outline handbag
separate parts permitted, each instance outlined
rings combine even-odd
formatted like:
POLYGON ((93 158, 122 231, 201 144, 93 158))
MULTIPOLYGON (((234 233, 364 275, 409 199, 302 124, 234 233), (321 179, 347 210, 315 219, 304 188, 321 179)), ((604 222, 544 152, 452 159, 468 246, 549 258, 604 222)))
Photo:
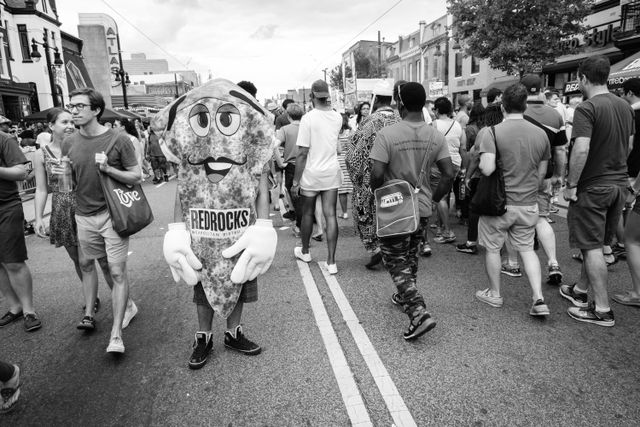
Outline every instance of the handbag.
MULTIPOLYGON (((414 233, 417 229, 420 221, 418 196, 425 173, 425 168, 433 145, 433 141, 429 140, 426 152, 420 169, 420 173, 415 187, 405 180, 399 179, 394 179, 387 181, 381 186, 374 191, 374 195, 376 208, 376 233, 378 237, 383 238, 414 233)), ((418 138, 416 130, 416 140, 418 138)))
POLYGON ((504 179, 502 162, 497 145, 497 140, 494 126, 491 126, 494 142, 496 149, 496 167, 493 173, 488 176, 482 175, 479 179, 475 193, 471 201, 470 207, 472 211, 481 216, 502 216, 506 211, 506 192, 504 179))
MULTIPOLYGON (((113 227, 117 234, 123 237, 127 237, 136 233, 143 229, 153 221, 154 217, 144 192, 140 184, 128 185, 114 179, 107 174, 102 172, 98 169, 101 185, 110 215, 113 227)), ((105 151, 108 154, 115 144, 119 135, 116 134, 105 151)))

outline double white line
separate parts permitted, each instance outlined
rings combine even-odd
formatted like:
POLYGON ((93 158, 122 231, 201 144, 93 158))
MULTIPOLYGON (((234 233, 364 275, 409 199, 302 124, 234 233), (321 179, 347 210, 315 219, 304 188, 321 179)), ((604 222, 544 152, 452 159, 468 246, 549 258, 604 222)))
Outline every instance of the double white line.
MULTIPOLYGON (((373 426, 370 417, 336 334, 310 270, 309 265, 301 261, 297 262, 317 325, 326 348, 329 359, 352 425, 357 426, 373 426)), ((417 425, 399 393, 395 385, 344 294, 335 276, 329 274, 323 263, 318 263, 325 279, 356 344, 373 378, 394 422, 395 426, 413 426, 417 425)))

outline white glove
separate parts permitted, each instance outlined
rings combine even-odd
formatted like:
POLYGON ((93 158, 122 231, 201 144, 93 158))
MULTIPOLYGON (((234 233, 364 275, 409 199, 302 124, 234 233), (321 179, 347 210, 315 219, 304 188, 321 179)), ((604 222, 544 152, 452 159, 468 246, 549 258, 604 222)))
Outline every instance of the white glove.
POLYGON ((202 265, 191 249, 191 237, 185 223, 170 223, 164 238, 163 249, 164 256, 166 261, 169 265, 174 279, 176 283, 182 279, 189 285, 193 286, 197 284, 199 280, 197 270, 202 269, 202 265))
POLYGON ((243 251, 232 271, 230 278, 233 283, 240 284, 254 279, 259 275, 264 274, 269 268, 272 262, 276 252, 277 242, 277 233, 273 227, 272 221, 267 219, 257 219, 255 224, 247 228, 236 243, 222 251, 222 256, 226 258, 230 258, 243 251))

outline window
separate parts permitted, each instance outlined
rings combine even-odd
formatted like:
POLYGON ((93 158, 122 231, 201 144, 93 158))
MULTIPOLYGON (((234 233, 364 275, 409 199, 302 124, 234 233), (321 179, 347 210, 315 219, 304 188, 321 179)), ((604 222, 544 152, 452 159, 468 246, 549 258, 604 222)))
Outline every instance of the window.
POLYGON ((476 74, 480 72, 480 62, 475 56, 471 56, 471 74, 476 74))
MULTIPOLYGON (((11 44, 9 43, 9 39, 4 42, 6 43, 7 51, 7 59, 9 60, 13 60, 13 57, 11 49, 11 44)), ((4 27, 6 28, 8 27, 8 23, 5 19, 4 23, 4 27)))
POLYGON ((30 55, 30 50, 28 34, 26 25, 22 24, 18 24, 18 29, 20 44, 24 62, 32 62, 30 55))
POLYGON ((420 82, 421 81, 420 60, 417 60, 415 64, 416 68, 416 81, 420 82))
POLYGON ((5 59, 3 54, 4 44, 4 38, 2 34, 0 32, 0 74, 1 76, 5 76, 6 72, 6 68, 4 64, 5 59))
POLYGON ((455 53, 455 61, 454 76, 457 77, 461 77, 462 75, 462 54, 460 53, 455 53))
POLYGON ((426 58, 424 58, 424 68, 423 70, 424 74, 423 78, 424 80, 428 80, 428 59, 426 58))
POLYGON ((436 57, 434 57, 433 68, 433 77, 437 78, 438 76, 438 58, 436 57))
POLYGON ((47 1, 49 0, 43 0, 42 3, 43 12, 46 14, 48 13, 47 1))

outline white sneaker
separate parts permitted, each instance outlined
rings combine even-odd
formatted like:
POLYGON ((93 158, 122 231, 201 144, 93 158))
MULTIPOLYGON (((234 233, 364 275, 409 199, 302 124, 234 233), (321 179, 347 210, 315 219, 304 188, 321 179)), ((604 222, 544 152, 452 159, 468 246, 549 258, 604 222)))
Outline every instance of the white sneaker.
POLYGON ((337 265, 335 264, 331 264, 325 263, 325 265, 329 273, 333 275, 338 273, 337 265))
POLYGON ((309 263, 312 259, 310 253, 304 254, 302 251, 302 247, 296 246, 294 249, 294 256, 304 262, 309 263))
POLYGON ((344 212, 346 213, 343 213, 342 218, 344 219, 348 219, 348 213, 344 212))
POLYGON ((122 338, 118 337, 112 337, 106 350, 107 353, 121 353, 121 354, 125 352, 125 349, 122 338))
POLYGON ((132 300, 130 305, 127 305, 125 313, 123 318, 122 327, 123 329, 127 327, 132 319, 135 317, 138 312, 138 308, 137 307, 133 301, 132 300))

